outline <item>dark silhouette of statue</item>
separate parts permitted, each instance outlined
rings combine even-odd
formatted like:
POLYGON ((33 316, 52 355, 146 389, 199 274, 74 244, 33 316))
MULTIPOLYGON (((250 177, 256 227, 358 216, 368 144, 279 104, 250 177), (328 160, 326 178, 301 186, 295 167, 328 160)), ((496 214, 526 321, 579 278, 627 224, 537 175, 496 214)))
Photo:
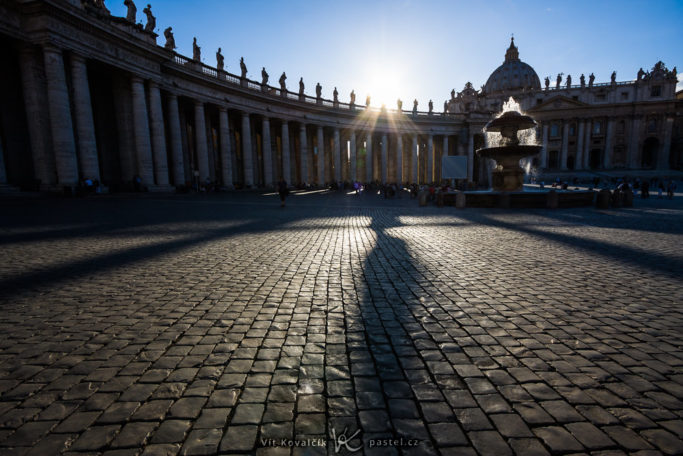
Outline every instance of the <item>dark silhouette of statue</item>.
POLYGON ((557 75, 556 82, 556 89, 559 89, 562 81, 562 75, 561 73, 557 75))
POLYGON ((336 103, 338 103, 338 92, 336 86, 333 91, 333 101, 336 103))
POLYGON ((581 87, 585 87, 585 78, 584 74, 581 74, 580 79, 580 83, 581 87))
POLYGON ((299 93, 300 95, 304 95, 304 91, 305 87, 304 84, 303 79, 301 76, 299 83, 299 93))
POLYGON ((352 92, 350 94, 350 105, 355 105, 356 95, 354 90, 352 90, 352 92))
POLYGON ((286 92, 286 78, 287 80, 286 74, 284 71, 279 79, 279 81, 280 87, 283 94, 283 96, 286 92))
POLYGON ((224 69, 224 57, 221 52, 221 48, 219 47, 216 53, 217 67, 218 71, 223 71, 224 69))
POLYGON ((589 76, 589 88, 592 87, 595 79, 595 77, 593 73, 592 72, 589 76))
POLYGON ((572 79, 570 74, 569 76, 568 74, 566 82, 566 87, 569 88, 571 87, 571 83, 572 79))
POLYGON ((549 77, 546 77, 545 80, 545 86, 546 90, 548 90, 550 83, 549 77))
POLYGON ((642 80, 643 77, 645 73, 641 66, 637 74, 637 79, 638 81, 642 80))
POLYGON ((246 78, 247 74, 247 68, 244 62, 244 58, 242 56, 240 60, 241 78, 246 78))
POLYGON ((613 71, 613 72, 611 76, 611 83, 614 84, 616 83, 616 71, 613 71))
POLYGON ((144 30, 148 32, 153 32, 156 26, 156 19, 153 15, 151 11, 151 4, 148 4, 146 8, 143 9, 143 13, 145 14, 147 18, 147 22, 144 30))
POLYGON ((126 20, 131 23, 134 24, 136 23, 136 18, 137 8, 133 0, 124 0, 124 4, 127 8, 126 20))
POLYGON ((416 98, 413 103, 413 108, 412 112, 414 116, 415 115, 417 114, 418 106, 418 101, 416 98))
POLYGON ((451 94, 451 100, 454 100, 455 98, 455 91, 456 90, 452 89, 451 94))
POLYGON ((260 83, 264 86, 267 85, 269 78, 269 74, 266 72, 265 67, 262 67, 262 73, 261 71, 262 79, 262 83, 260 83))
POLYGON ((193 39, 193 60, 197 62, 201 62, 201 49, 197 44, 197 39, 195 36, 193 39))
POLYGON ((165 48, 165 49, 173 51, 176 47, 174 37, 172 30, 172 27, 169 27, 164 30, 164 35, 166 39, 165 48))
POLYGON ((316 87, 316 96, 319 100, 321 98, 322 94, 322 87, 319 82, 318 84, 317 82, 316 87))
POLYGON ((430 98, 430 100, 428 104, 429 112, 430 114, 433 113, 433 102, 430 98))

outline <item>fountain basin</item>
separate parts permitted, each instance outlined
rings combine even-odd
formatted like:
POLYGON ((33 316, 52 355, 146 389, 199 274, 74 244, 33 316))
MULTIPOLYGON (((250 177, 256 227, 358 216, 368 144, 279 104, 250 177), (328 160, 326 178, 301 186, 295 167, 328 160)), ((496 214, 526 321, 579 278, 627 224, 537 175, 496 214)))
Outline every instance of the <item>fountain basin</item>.
MULTIPOLYGON (((495 191, 463 191, 465 198, 465 207, 473 208, 477 207, 482 208, 564 208, 592 206, 594 202, 596 192, 589 190, 562 190, 548 189, 550 190, 505 192, 495 191)), ((456 192, 451 192, 444 195, 444 205, 449 206, 456 206, 456 192)))

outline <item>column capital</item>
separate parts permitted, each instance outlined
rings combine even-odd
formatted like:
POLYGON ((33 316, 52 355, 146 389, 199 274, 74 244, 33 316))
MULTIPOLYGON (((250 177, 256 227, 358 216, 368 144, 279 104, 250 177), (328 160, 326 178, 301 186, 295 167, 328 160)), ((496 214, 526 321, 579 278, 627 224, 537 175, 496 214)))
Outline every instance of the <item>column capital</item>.
POLYGON ((142 84, 144 83, 144 79, 141 77, 134 74, 132 74, 130 78, 132 83, 137 83, 142 84))
POLYGON ((44 53, 51 53, 62 54, 63 50, 55 44, 50 42, 43 44, 42 48, 44 53))
POLYGON ((194 103, 195 107, 202 107, 204 106, 204 102, 200 100, 194 100, 194 103))
POLYGON ((218 107, 219 113, 227 113, 228 110, 227 107, 219 105, 218 107))
POLYGON ((150 80, 148 81, 150 88, 158 88, 160 87, 160 83, 154 80, 150 80))

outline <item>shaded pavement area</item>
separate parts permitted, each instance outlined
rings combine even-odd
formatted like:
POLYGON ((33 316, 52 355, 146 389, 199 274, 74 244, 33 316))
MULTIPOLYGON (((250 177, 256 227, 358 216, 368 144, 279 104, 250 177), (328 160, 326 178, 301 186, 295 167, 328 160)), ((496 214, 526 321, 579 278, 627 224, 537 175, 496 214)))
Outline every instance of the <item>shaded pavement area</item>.
POLYGON ((538 455, 557 454, 625 455, 683 454, 683 200, 637 200, 634 208, 604 211, 594 209, 513 211, 488 209, 421 208, 411 199, 382 200, 378 195, 323 192, 293 195, 282 210, 277 196, 258 194, 109 196, 80 199, 0 199, 0 455, 158 455, 247 454, 270 455, 348 454, 538 455))

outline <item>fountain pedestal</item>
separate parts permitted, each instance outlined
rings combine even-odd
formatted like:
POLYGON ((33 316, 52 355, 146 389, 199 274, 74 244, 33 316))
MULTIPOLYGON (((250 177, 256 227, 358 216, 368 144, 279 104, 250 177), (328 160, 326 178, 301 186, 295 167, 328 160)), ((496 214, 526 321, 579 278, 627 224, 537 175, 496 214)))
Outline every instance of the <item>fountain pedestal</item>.
POLYGON ((519 168, 517 169, 504 169, 492 171, 492 186, 494 190, 501 191, 520 191, 523 187, 523 183, 524 173, 523 169, 519 168))

